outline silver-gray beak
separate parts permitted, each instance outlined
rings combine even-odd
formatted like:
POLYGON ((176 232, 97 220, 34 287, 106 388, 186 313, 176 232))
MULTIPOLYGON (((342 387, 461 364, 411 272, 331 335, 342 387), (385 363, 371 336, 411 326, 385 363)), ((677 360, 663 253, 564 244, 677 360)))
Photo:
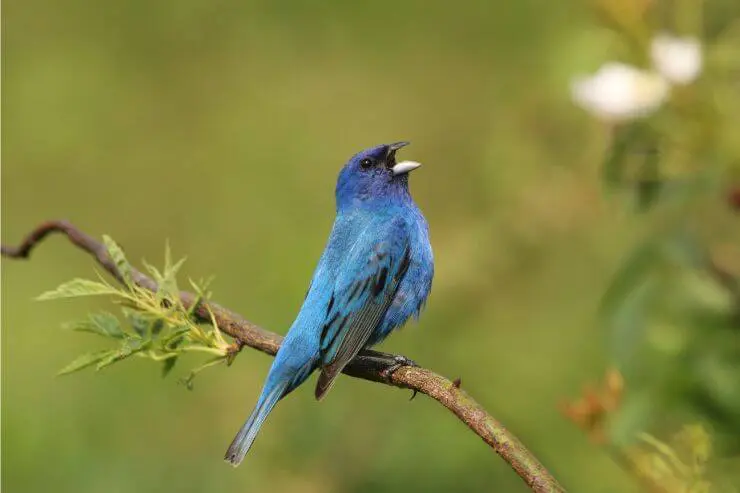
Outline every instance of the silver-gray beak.
POLYGON ((420 167, 422 164, 414 161, 403 161, 394 165, 391 169, 394 176, 399 176, 397 175, 405 174, 420 167))

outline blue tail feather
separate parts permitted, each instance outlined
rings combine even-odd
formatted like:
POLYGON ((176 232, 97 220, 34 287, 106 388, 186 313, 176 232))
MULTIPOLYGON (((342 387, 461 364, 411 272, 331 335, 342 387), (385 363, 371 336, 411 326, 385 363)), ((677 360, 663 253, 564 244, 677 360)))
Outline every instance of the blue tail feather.
POLYGON ((242 461, 252 445, 263 423, 277 402, 283 397, 288 386, 287 382, 280 382, 261 396, 258 403, 250 416, 239 431, 226 452, 224 459, 235 467, 239 465, 242 461))

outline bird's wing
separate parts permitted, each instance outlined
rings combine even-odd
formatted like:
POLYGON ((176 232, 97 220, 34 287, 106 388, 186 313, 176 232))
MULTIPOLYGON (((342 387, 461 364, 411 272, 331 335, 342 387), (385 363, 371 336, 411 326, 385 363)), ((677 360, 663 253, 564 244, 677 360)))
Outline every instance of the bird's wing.
POLYGON ((358 237, 347 253, 346 259, 342 262, 332 295, 328 303, 320 340, 321 370, 315 392, 316 398, 321 399, 329 389, 338 375, 349 362, 364 346, 388 309, 399 284, 409 267, 411 250, 409 233, 405 221, 398 219, 390 221, 375 217, 358 237))

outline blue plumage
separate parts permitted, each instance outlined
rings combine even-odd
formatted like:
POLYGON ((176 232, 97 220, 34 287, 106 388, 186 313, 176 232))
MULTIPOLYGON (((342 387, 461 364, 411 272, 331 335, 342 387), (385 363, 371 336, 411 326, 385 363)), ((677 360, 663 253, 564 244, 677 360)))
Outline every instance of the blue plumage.
POLYGON ((354 155, 340 172, 336 189, 336 217, 328 242, 316 268, 307 295, 299 312, 272 364, 256 407, 228 449, 225 459, 236 466, 243 460, 265 419, 276 403, 306 380, 314 370, 320 369, 315 393, 320 400, 330 388, 341 371, 360 350, 378 343, 413 316, 418 316, 430 292, 433 275, 433 258, 426 221, 409 194, 407 173, 419 165, 411 162, 396 163, 395 154, 406 142, 399 143, 377 146, 354 155))

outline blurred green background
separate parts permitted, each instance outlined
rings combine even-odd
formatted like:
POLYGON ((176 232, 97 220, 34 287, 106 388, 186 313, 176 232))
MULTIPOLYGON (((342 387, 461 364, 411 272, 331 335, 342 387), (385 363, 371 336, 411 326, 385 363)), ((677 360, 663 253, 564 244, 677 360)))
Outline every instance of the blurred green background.
MULTIPOLYGON (((403 354, 449 377, 462 377, 462 386, 527 444, 571 492, 633 492, 634 482, 558 412, 558 403, 577 394, 584 382, 600 378, 608 362, 595 314, 601 292, 640 230, 629 211, 602 198, 597 170, 606 139, 604 129, 571 104, 567 93, 570 76, 603 62, 613 37, 595 26, 585 6, 575 1, 360 2, 178 1, 9 0, 3 3, 2 242, 14 243, 43 219, 67 218, 93 236, 112 235, 136 265, 143 258, 159 266, 167 238, 176 257, 187 255, 182 279, 215 276, 213 298, 263 326, 284 334, 299 306, 333 219, 335 174, 352 153, 379 143, 410 139, 401 156, 426 164, 412 179, 412 192, 429 220, 437 267, 433 293, 421 319, 385 342, 381 349, 403 354)), ((424 397, 408 402, 410 393, 344 377, 320 405, 306 388, 294 393, 275 410, 245 463, 235 471, 222 461, 223 452, 254 403, 271 359, 245 350, 232 367, 210 369, 197 378, 193 393, 175 383, 198 358, 180 363, 168 379, 160 379, 157 365, 138 359, 108 369, 55 378, 55 372, 81 352, 102 346, 97 337, 60 331, 60 324, 109 305, 104 301, 34 302, 33 297, 73 277, 94 275, 92 260, 60 239, 50 239, 26 262, 2 262, 2 488, 8 492, 279 491, 283 492, 528 491, 502 460, 439 405, 424 397)))

